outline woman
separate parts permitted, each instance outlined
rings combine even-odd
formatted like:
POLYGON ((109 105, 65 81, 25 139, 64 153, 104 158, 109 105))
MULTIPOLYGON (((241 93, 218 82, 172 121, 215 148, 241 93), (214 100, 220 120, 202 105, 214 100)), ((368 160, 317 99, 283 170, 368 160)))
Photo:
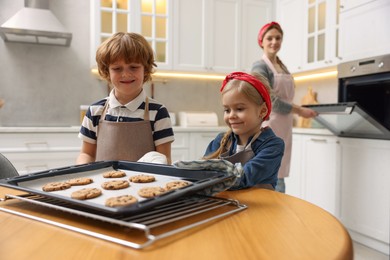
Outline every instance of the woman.
POLYGON ((292 103, 295 91, 294 79, 277 55, 281 47, 283 39, 283 32, 281 26, 274 21, 263 26, 260 30, 258 36, 258 44, 263 50, 263 55, 261 60, 254 63, 252 68, 252 72, 259 73, 268 79, 271 87, 271 98, 273 107, 269 120, 264 122, 262 126, 268 126, 272 128, 277 136, 281 137, 285 143, 285 150, 281 165, 278 174, 278 180, 276 190, 285 193, 285 187, 284 178, 289 176, 291 156, 292 140, 293 113, 305 118, 312 118, 318 114, 313 110, 302 107, 292 103))

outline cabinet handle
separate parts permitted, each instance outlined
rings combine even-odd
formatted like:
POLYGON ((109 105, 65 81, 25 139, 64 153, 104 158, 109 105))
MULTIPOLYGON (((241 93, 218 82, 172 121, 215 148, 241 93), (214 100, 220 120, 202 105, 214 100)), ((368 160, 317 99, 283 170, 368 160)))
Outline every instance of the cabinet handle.
POLYGON ((328 143, 327 142, 327 140, 326 139, 322 139, 312 138, 310 140, 314 142, 328 143))

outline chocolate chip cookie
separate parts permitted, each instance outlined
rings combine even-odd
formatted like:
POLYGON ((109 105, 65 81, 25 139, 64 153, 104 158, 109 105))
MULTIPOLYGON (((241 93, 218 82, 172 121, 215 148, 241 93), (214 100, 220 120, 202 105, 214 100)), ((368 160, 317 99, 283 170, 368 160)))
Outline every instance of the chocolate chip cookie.
POLYGON ((121 195, 123 196, 112 197, 107 199, 105 203, 106 206, 111 207, 117 207, 130 205, 135 203, 139 200, 133 196, 131 195, 121 195))
POLYGON ((155 181, 155 177, 151 175, 139 174, 141 175, 136 175, 129 178, 130 181, 136 183, 147 183, 155 181))
POLYGON ((173 190, 185 187, 189 185, 190 185, 190 183, 186 181, 178 180, 179 181, 174 181, 166 183, 165 187, 169 192, 169 190, 173 190))
POLYGON ((110 171, 103 173, 103 177, 106 178, 118 178, 125 177, 126 175, 126 173, 122 171, 121 171, 114 170, 110 171))
POLYGON ((145 188, 141 188, 138 192, 138 195, 144 198, 152 198, 160 195, 166 192, 166 190, 164 188, 160 187, 143 187, 145 188))
POLYGON ((115 190, 122 189, 126 188, 130 186, 129 182, 125 180, 112 180, 114 181, 110 181, 102 183, 101 187, 104 189, 109 190, 115 190))
POLYGON ((94 181, 90 178, 80 177, 81 178, 76 178, 68 180, 67 183, 68 183, 72 186, 85 185, 92 183, 94 181))
POLYGON ((52 182, 45 184, 42 188, 42 190, 47 192, 63 190, 70 188, 72 186, 68 183, 64 182, 52 182))
POLYGON ((101 195, 102 193, 102 191, 100 189, 96 188, 85 188, 74 192, 71 194, 71 198, 81 200, 83 200, 95 198, 101 195))

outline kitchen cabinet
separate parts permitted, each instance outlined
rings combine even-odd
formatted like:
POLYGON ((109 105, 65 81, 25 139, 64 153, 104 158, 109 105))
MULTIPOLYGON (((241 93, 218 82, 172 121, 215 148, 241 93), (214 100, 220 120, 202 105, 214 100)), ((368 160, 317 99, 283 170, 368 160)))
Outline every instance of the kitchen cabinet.
POLYGON ((261 25, 272 19, 272 1, 264 0, 204 0, 200 1, 182 0, 176 0, 174 3, 174 41, 175 45, 174 62, 174 70, 185 71, 192 71, 218 73, 226 73, 237 70, 244 70, 249 71, 253 62, 261 57, 261 51, 257 43, 257 35, 261 25))
POLYGON ((337 137, 325 135, 293 134, 292 156, 290 172, 290 176, 285 179, 286 185, 286 193, 290 195, 295 196, 310 202, 326 210, 335 216, 339 215, 339 192, 340 160, 339 161, 340 146, 337 137))
POLYGON ((171 148, 171 158, 172 162, 174 162, 178 160, 188 160, 190 157, 190 145, 189 134, 187 133, 180 133, 176 132, 174 133, 175 137, 175 141, 172 143, 171 148))
POLYGON ((286 194, 288 194, 303 199, 303 177, 304 177, 302 173, 303 169, 302 164, 303 149, 302 140, 302 134, 293 134, 292 146, 291 161, 290 170, 290 174, 288 178, 285 178, 286 190, 286 194))
POLYGON ((172 7, 171 0, 132 1, 123 0, 109 1, 105 0, 101 1, 90 0, 91 8, 91 67, 96 67, 95 56, 96 51, 101 42, 108 38, 113 34, 117 32, 134 32, 142 34, 150 44, 154 50, 156 63, 160 69, 172 69, 172 50, 173 46, 172 37, 172 26, 173 22, 171 18, 172 14, 172 7))
POLYGON ((322 133, 318 130, 312 129, 294 129, 290 176, 285 179, 286 185, 286 193, 310 202, 326 210, 342 221, 352 236, 353 240, 387 254, 389 246, 390 192, 390 176, 389 172, 390 166, 390 141, 385 140, 349 138, 344 138, 322 133))
POLYGON ((1 142, 0 152, 10 160, 20 174, 27 174, 33 172, 42 171, 65 166, 74 165, 81 148, 81 141, 77 136, 78 132, 75 128, 75 131, 69 132, 31 132, 13 132, 0 133, 0 144, 1 142))
POLYGON ((295 73, 308 70, 320 69, 335 66, 340 62, 340 57, 338 49, 339 19, 339 5, 337 0, 316 0, 310 1, 288 0, 280 0, 277 16, 284 31, 284 37, 282 49, 280 53, 281 58, 289 69, 291 73, 295 73))
POLYGON ((341 2, 340 23, 340 54, 343 58, 344 61, 354 60, 364 58, 368 58, 389 53, 390 37, 388 26, 390 23, 390 1, 386 0, 356 1, 344 1, 341 2))
POLYGON ((334 136, 304 136, 302 141, 303 149, 303 172, 304 176, 302 184, 303 186, 303 198, 308 201, 326 210, 333 215, 337 217, 339 216, 339 202, 340 166, 340 147, 338 139, 334 136))
POLYGON ((304 60, 304 53, 305 29, 306 20, 305 11, 305 1, 299 0, 284 0, 280 1, 278 10, 278 20, 283 30, 284 34, 283 38, 282 47, 279 53, 280 58, 287 67, 291 73, 298 72, 302 71, 304 68, 303 64, 304 60))
POLYGON ((386 140, 363 139, 347 138, 340 138, 342 166, 341 171, 341 207, 340 218, 343 223, 350 231, 351 235, 354 240, 387 254, 389 247, 390 191, 390 141, 386 140))
POLYGON ((198 160, 202 158, 206 149, 208 145, 219 133, 228 131, 226 127, 204 128, 194 127, 192 128, 174 128, 175 140, 172 145, 172 162, 179 160, 198 160))

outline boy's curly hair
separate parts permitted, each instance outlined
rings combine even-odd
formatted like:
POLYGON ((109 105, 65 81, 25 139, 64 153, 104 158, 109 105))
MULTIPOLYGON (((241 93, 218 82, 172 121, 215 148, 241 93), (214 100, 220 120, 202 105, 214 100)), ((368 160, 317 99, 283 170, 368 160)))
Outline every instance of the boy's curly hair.
POLYGON ((118 32, 113 35, 102 43, 97 50, 96 55, 96 60, 98 67, 99 75, 104 79, 110 83, 109 65, 119 60, 123 59, 127 63, 131 63, 133 62, 142 64, 144 67, 144 83, 151 80, 151 76, 154 71, 154 67, 156 67, 153 50, 145 38, 141 35, 136 33, 118 32))

